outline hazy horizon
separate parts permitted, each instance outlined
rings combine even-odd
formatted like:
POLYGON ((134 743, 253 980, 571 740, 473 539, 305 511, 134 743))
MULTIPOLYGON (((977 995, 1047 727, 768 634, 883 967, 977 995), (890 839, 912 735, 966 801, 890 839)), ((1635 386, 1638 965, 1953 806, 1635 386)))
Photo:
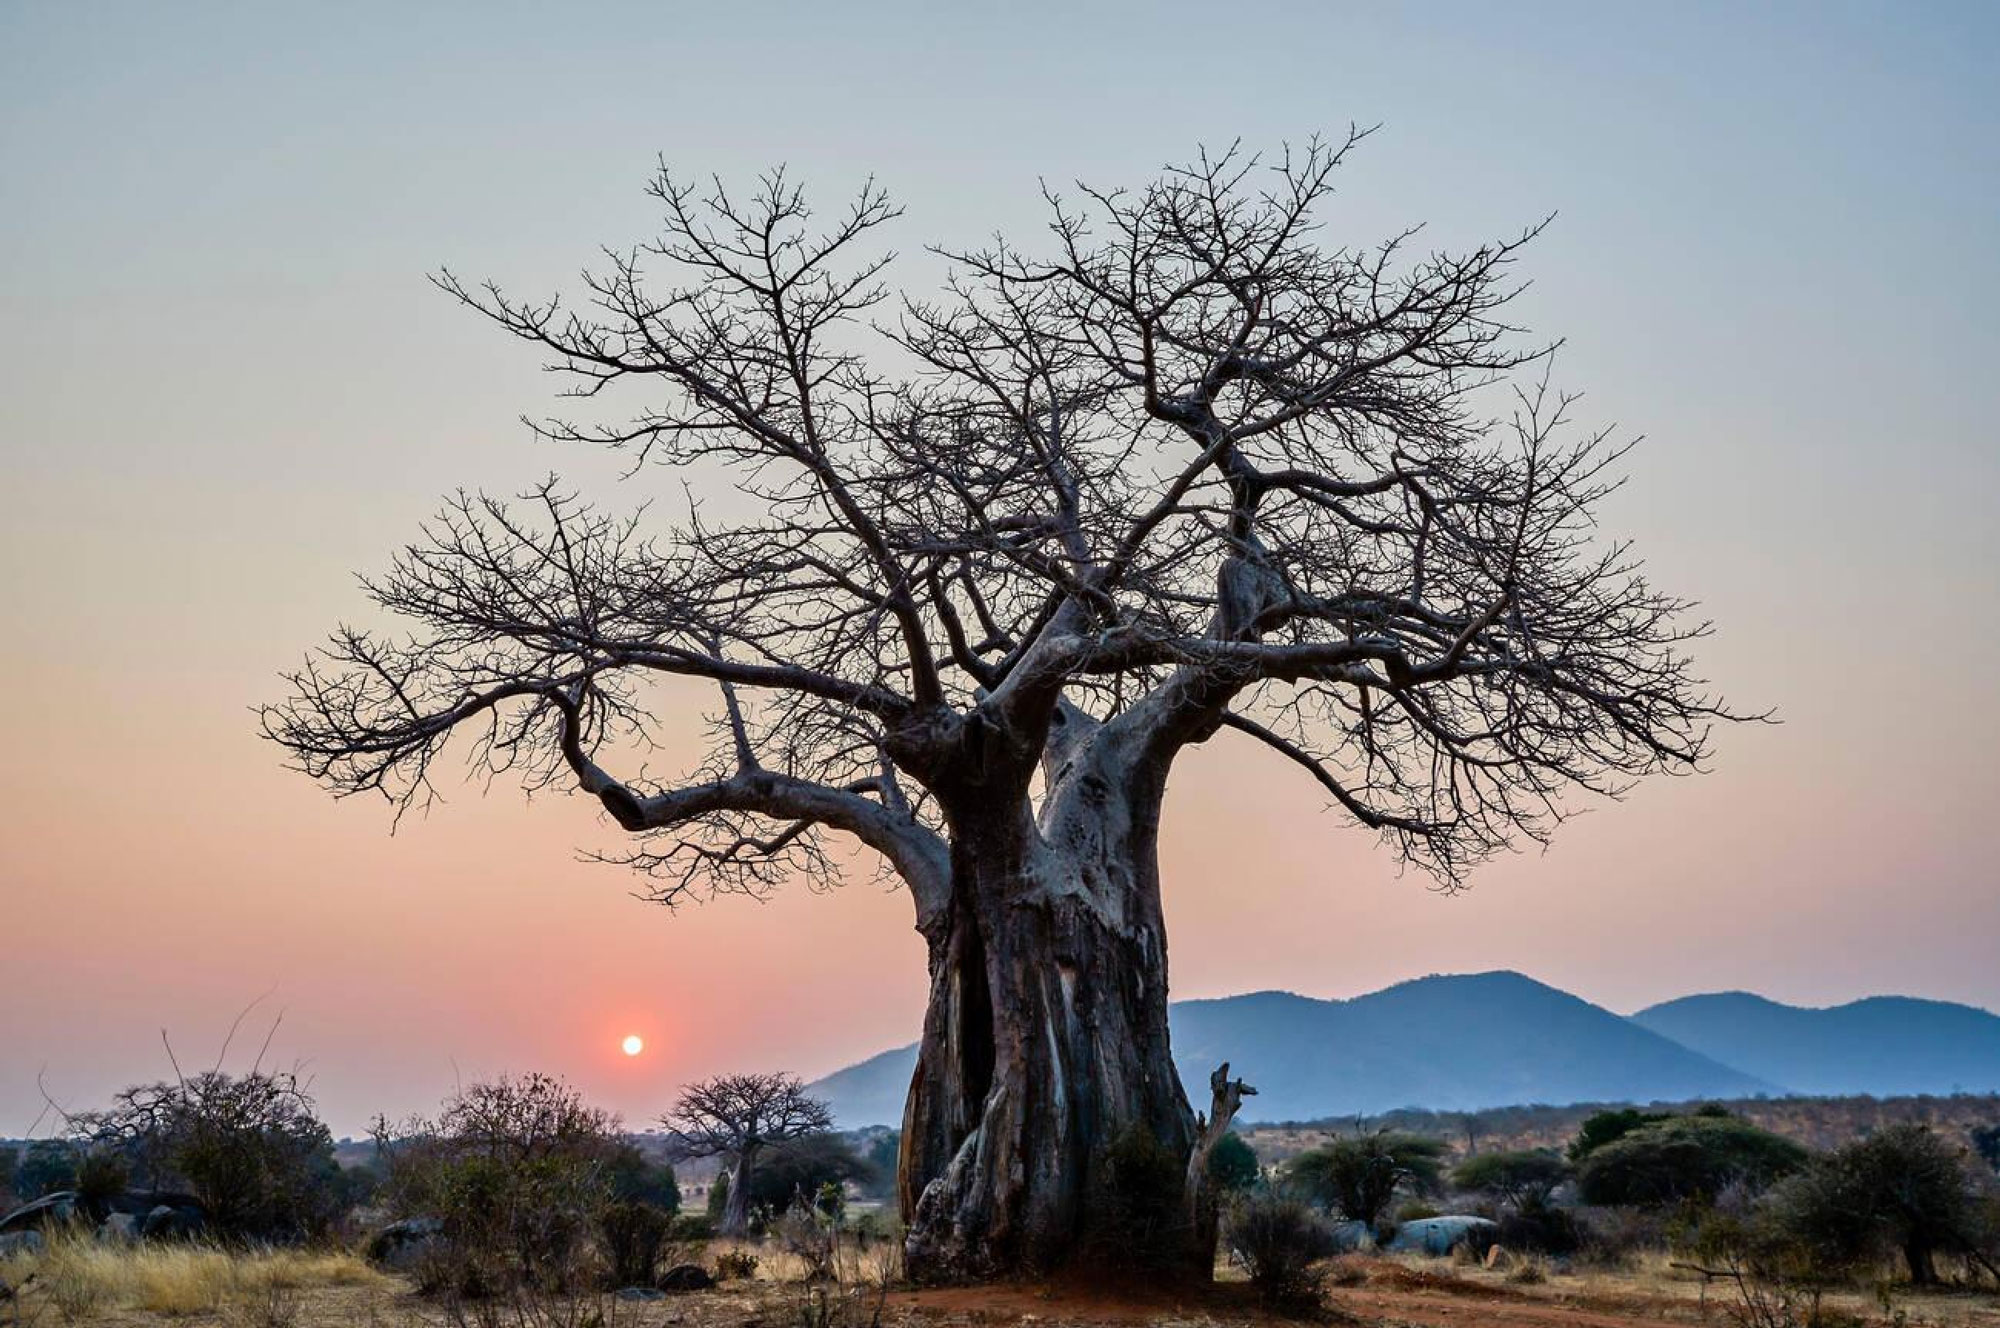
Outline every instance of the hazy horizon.
MULTIPOLYGON (((764 13, 602 6, 586 18, 516 9, 358 5, 332 15, 245 7, 21 4, 0 9, 0 458, 11 503, 0 536, 0 896, 8 923, 0 1005, 0 1137, 24 1132, 50 1094, 73 1108, 167 1072, 162 1026, 185 1064, 210 1062, 233 1017, 267 991, 230 1055, 240 1066, 282 1009, 270 1059, 307 1065, 336 1132, 434 1107, 457 1079, 547 1069, 643 1126, 688 1078, 765 1067, 820 1074, 916 1037, 926 982, 908 900, 871 883, 665 911, 630 898, 636 882, 576 855, 617 841, 588 800, 439 780, 448 802, 391 830, 381 802, 335 802, 257 738, 253 710, 329 628, 364 614, 354 574, 379 570, 455 487, 512 495, 552 470, 615 509, 672 496, 674 477, 530 439, 517 420, 557 406, 536 359, 425 283, 440 265, 530 294, 569 289, 598 246, 646 239, 654 218, 641 186, 656 161, 742 181, 781 161, 829 207, 871 173, 905 205, 891 280, 924 294, 940 270, 923 245, 1037 236, 1040 180, 1136 183, 1205 142, 1258 148, 1380 122, 1343 172, 1328 237, 1367 244, 1416 221, 1440 247, 1496 238, 1558 214, 1523 259, 1522 318, 1565 343, 1554 380, 1585 392, 1583 418, 1643 436, 1605 533, 1632 536, 1661 587, 1699 599, 1718 628, 1697 663, 1734 702, 1784 721, 1721 732, 1712 774, 1651 782, 1562 826, 1550 851, 1502 856, 1455 899, 1429 891, 1277 758, 1226 732, 1177 769, 1161 841, 1175 999, 1275 988, 1345 998, 1426 973, 1514 969, 1624 1013, 1685 993, 1742 989, 1813 1006, 1890 993, 2000 1008, 1999 750, 2000 536, 1999 386, 2000 8, 1971 4, 1489 8, 1252 5, 1222 31, 1192 5, 951 11, 884 2, 764 13)), ((690 755, 709 697, 675 692, 660 767, 690 755)))

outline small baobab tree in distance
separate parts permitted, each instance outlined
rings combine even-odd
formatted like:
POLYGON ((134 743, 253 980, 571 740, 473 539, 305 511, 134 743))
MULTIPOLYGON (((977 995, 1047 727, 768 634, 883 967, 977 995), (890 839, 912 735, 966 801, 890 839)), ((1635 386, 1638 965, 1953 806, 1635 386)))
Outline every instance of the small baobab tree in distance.
POLYGON ((721 1230, 724 1235, 741 1235, 748 1229, 754 1167, 762 1149, 831 1130, 834 1121, 827 1104, 808 1095, 797 1077, 782 1072, 718 1076, 687 1087, 662 1122, 672 1134, 676 1149, 685 1157, 726 1157, 732 1170, 721 1230))
POLYGON ((1707 629, 1594 527, 1623 445, 1570 423, 1572 399, 1547 389, 1546 354, 1506 320, 1525 235, 1460 253, 1414 253, 1414 232, 1366 248, 1330 242, 1315 219, 1355 135, 1267 159, 1205 154, 1135 190, 1051 195, 1041 243, 948 254, 956 271, 937 297, 891 299, 872 237, 899 212, 872 184, 823 228, 781 172, 745 196, 657 176, 664 234, 586 274, 580 301, 524 300, 441 272, 441 288, 541 354, 591 417, 536 425, 548 438, 624 450, 633 466, 733 482, 744 501, 727 520, 693 502, 676 522, 606 514, 548 481, 519 504, 462 495, 366 589, 403 632, 341 631, 297 672, 263 724, 299 767, 337 790, 423 801, 439 754, 462 733, 476 763, 581 790, 636 839, 629 855, 663 903, 840 875, 839 838, 867 845, 907 886, 928 952, 930 997, 904 1120, 899 1182, 911 1270, 930 1277, 1031 1270, 1087 1247, 1108 1141, 1135 1127, 1191 1158, 1196 1122, 1171 1060, 1157 837, 1168 779, 1183 754, 1226 733, 1237 758, 1295 766, 1341 811, 1450 888, 1498 847, 1548 835, 1576 790, 1612 795, 1648 772, 1698 767, 1722 709, 1692 670, 1687 647, 1707 629), (666 678, 713 685, 715 741, 706 761, 664 781, 635 775, 666 678))

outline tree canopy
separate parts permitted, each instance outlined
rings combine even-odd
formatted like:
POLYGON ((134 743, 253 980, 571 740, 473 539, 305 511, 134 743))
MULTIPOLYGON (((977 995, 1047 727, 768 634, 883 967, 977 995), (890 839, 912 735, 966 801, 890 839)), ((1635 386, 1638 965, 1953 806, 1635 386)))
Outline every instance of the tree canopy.
POLYGON ((1172 168, 1144 188, 1051 194, 1045 242, 950 253, 955 273, 938 297, 891 296, 875 234, 900 212, 873 184, 822 227, 799 187, 777 171, 746 196, 659 173, 660 238, 607 256, 574 300, 521 298, 441 272, 442 289, 534 349, 587 407, 643 392, 631 413, 537 422, 545 437, 623 450, 632 463, 733 485, 750 500, 724 518, 691 501, 678 520, 603 513, 549 480, 519 504, 461 494, 366 592, 407 634, 344 628, 298 671, 263 725, 303 769, 341 791, 426 799, 435 758, 459 731, 481 764, 574 783, 646 842, 628 860, 659 874, 667 902, 700 887, 761 892, 789 877, 838 874, 824 837, 844 832, 875 848, 930 906, 948 889, 939 800, 969 777, 954 758, 989 741, 1039 745, 1060 701, 1147 730, 1170 749, 1232 727, 1301 766, 1341 808, 1448 883, 1516 835, 1543 836, 1573 786, 1608 793, 1649 770, 1694 767, 1721 710, 1694 674, 1684 648, 1707 628, 1645 579, 1628 545, 1594 541, 1595 506, 1613 488, 1624 445, 1573 424, 1573 398, 1508 376, 1547 357, 1506 318, 1526 233, 1462 253, 1419 252, 1414 228, 1372 247, 1323 243, 1317 214, 1359 134, 1266 160, 1231 151, 1172 168), (647 679, 705 678, 719 689, 709 761, 662 784, 613 771, 616 755, 651 734, 647 679))

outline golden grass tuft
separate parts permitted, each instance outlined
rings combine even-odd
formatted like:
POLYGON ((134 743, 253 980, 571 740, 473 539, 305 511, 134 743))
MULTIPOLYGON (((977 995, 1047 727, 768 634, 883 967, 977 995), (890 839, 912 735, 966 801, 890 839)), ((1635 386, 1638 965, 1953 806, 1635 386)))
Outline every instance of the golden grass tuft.
POLYGON ((235 1251, 200 1245, 113 1245, 78 1236, 56 1237, 43 1254, 14 1266, 17 1282, 32 1270, 39 1290, 66 1323, 87 1322, 94 1314, 113 1309, 137 1310, 170 1317, 213 1314, 237 1305, 267 1303, 277 1294, 318 1288, 387 1285, 390 1280, 356 1255, 341 1252, 280 1249, 235 1251))

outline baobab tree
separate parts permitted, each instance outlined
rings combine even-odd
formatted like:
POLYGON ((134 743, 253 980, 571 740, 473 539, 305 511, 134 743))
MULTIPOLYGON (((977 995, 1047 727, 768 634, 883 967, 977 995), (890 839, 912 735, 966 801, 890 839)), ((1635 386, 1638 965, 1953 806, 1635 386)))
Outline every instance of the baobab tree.
POLYGON ((725 1157, 732 1169, 727 1203, 720 1229, 725 1235, 740 1235, 748 1230, 753 1171, 759 1155, 765 1148, 831 1130, 834 1121, 827 1104, 808 1095, 796 1076, 777 1073, 719 1076, 686 1088, 663 1123, 672 1133, 676 1148, 686 1157, 725 1157))
POLYGON ((1707 629, 1593 526, 1624 445, 1571 424, 1573 399, 1547 388, 1547 354, 1506 320, 1526 233, 1462 253, 1418 253, 1413 231, 1366 248, 1332 242, 1315 216, 1356 139, 1261 159, 1207 153, 1137 189, 1047 193, 1048 232, 1033 244, 945 254, 953 273, 933 298, 891 297, 874 235, 900 212, 873 184, 823 226, 782 172, 744 196, 658 174, 662 235, 585 273, 580 301, 526 300, 440 272, 441 289, 540 353, 587 415, 533 425, 545 438, 622 450, 635 476, 665 467, 704 494, 734 484, 727 520, 692 502, 676 521, 604 512, 550 480, 517 503, 461 495, 366 591, 403 633, 343 630, 296 672, 263 723, 299 767, 343 794, 373 791, 403 805, 429 797, 434 761, 461 734, 475 763, 582 791, 635 839, 615 857, 645 871, 662 903, 840 876, 842 837, 860 842, 906 885, 928 953, 931 990, 905 1115, 899 1185, 913 1271, 942 1277, 1043 1267, 1088 1244, 1108 1140, 1135 1127, 1190 1158, 1197 1127, 1170 1056, 1157 837, 1169 776, 1185 752, 1228 731, 1235 759, 1281 761, 1447 890, 1503 844, 1545 838, 1580 794, 1613 794, 1652 771, 1696 768, 1724 711, 1692 669, 1687 647, 1707 629), (664 781, 635 773, 663 678, 712 684, 714 746, 702 763, 664 781))

